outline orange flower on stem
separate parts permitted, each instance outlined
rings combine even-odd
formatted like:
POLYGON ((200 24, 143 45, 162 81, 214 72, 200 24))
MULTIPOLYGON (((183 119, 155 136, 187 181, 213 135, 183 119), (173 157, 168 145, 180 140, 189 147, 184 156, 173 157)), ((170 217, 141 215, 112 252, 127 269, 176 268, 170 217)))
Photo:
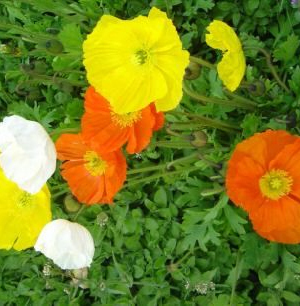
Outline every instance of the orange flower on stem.
POLYGON ((104 153, 100 152, 99 147, 95 144, 88 144, 84 142, 81 134, 62 134, 56 142, 56 147, 58 158, 59 160, 63 161, 61 168, 62 177, 67 181, 74 196, 81 202, 86 204, 107 203, 112 203, 114 195, 120 190, 123 185, 126 178, 126 161, 120 150, 109 153, 104 153))
POLYGON ((137 153, 143 150, 150 142, 153 132, 161 128, 164 123, 164 117, 163 113, 157 113, 154 104, 153 104, 139 111, 126 114, 117 114, 112 111, 109 102, 102 96, 95 92, 94 88, 90 86, 87 91, 85 97, 85 113, 82 118, 82 132, 83 138, 87 141, 92 141, 98 144, 102 151, 107 152, 111 152, 121 148, 126 142, 127 144, 126 151, 131 154, 137 153))
POLYGON ((278 242, 295 244, 300 242, 300 137, 291 135, 285 131, 275 131, 269 130, 262 133, 258 133, 237 145, 229 162, 226 178, 226 182, 227 194, 234 203, 247 211, 254 228, 261 236, 269 240, 278 242))

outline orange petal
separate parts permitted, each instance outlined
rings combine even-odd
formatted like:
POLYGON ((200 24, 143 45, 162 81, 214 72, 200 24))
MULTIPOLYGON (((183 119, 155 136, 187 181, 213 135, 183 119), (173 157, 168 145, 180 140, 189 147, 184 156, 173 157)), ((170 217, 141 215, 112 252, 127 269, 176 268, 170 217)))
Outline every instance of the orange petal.
POLYGON ((283 243, 289 243, 294 244, 300 242, 300 203, 291 198, 287 196, 275 201, 267 200, 259 207, 256 210, 249 214, 249 216, 253 224, 254 230, 258 232, 261 236, 269 240, 278 242, 283 243))
POLYGON ((61 160, 75 160, 82 159, 83 156, 87 149, 86 145, 83 143, 82 136, 79 134, 62 134, 58 139, 55 144, 57 152, 58 159, 61 160))
POLYGON ((300 137, 296 137, 299 138, 294 142, 282 148, 282 150, 270 164, 270 168, 277 169, 281 169, 287 171, 293 180, 292 189, 291 194, 296 197, 300 200, 300 137))
POLYGON ((250 212, 257 209, 263 202, 264 200, 259 187, 259 180, 261 176, 266 172, 261 165, 252 159, 237 151, 235 151, 229 162, 228 168, 226 176, 226 185, 227 193, 230 199, 238 206, 243 207, 246 211, 250 212))
POLYGON ((152 136, 153 131, 153 127, 155 123, 155 118, 149 107, 146 107, 142 112, 142 117, 139 121, 135 123, 133 127, 133 131, 130 135, 126 149, 129 154, 139 153, 141 151, 146 147, 147 147, 150 142, 150 140, 152 136))

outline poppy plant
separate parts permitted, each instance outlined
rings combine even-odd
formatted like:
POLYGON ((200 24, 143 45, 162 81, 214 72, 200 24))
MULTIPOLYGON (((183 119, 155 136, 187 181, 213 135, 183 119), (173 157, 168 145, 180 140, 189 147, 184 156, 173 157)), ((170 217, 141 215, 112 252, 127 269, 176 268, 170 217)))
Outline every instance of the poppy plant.
POLYGON ((144 149, 150 142, 153 132, 161 128, 164 122, 164 117, 163 113, 157 113, 154 105, 152 104, 142 110, 126 114, 118 114, 112 111, 109 102, 95 91, 93 87, 90 86, 87 91, 85 97, 85 113, 82 118, 82 132, 83 138, 87 141, 95 141, 103 152, 111 152, 121 148, 127 142, 127 152, 131 154, 138 153, 144 149))
POLYGON ((269 130, 265 132, 256 134, 248 139, 243 141, 237 145, 229 162, 226 178, 226 183, 227 193, 233 202, 247 211, 254 228, 261 236, 269 240, 278 242, 295 244, 300 242, 300 137, 292 135, 285 131, 275 131, 269 130))
POLYGON ((62 134, 56 142, 56 147, 59 160, 63 161, 61 168, 62 177, 67 181, 74 196, 81 202, 86 204, 107 203, 112 203, 113 197, 121 188, 126 178, 126 161, 120 150, 109 153, 102 153, 97 144, 93 143, 89 144, 84 142, 81 134, 62 134))

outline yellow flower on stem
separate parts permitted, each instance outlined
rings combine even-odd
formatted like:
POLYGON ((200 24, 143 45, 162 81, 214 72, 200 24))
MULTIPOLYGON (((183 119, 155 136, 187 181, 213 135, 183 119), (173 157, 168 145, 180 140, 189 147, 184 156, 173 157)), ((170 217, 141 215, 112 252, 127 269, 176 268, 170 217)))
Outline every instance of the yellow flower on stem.
POLYGON ((32 247, 35 243, 42 228, 51 220, 50 197, 50 193, 46 184, 37 194, 31 194, 21 189, 13 182, 7 179, 2 170, 0 168, 0 183, 1 187, 0 204, 1 207, 0 212, 0 249, 9 249, 13 248, 18 251, 32 247))
POLYGON ((218 75, 223 82, 226 87, 231 91, 235 91, 239 85, 245 73, 246 65, 245 57, 243 52, 241 43, 238 37, 232 28, 225 23, 219 20, 215 20, 211 22, 207 28, 209 34, 206 34, 206 43, 211 47, 223 51, 223 57, 221 61, 217 66, 218 75))
POLYGON ((92 32, 83 43, 84 66, 87 72, 87 79, 97 92, 106 98, 110 103, 114 112, 120 114, 128 113, 140 110, 154 102, 157 111, 167 111, 176 107, 182 98, 182 82, 185 70, 189 63, 189 52, 182 50, 182 44, 175 27, 171 20, 167 18, 166 14, 156 8, 152 8, 148 16, 139 16, 131 20, 123 20, 104 14, 92 32))

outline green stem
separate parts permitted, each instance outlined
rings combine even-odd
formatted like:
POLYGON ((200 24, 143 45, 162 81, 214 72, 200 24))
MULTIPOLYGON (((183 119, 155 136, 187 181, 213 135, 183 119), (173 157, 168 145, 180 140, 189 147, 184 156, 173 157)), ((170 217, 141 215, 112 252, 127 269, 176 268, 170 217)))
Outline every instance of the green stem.
POLYGON ((248 103, 249 105, 253 105, 253 107, 257 107, 257 103, 251 100, 246 98, 233 93, 226 89, 224 89, 225 94, 230 97, 242 103, 248 103))
POLYGON ((289 88, 285 85, 285 84, 280 78, 272 62, 270 53, 266 50, 265 49, 253 46, 249 47, 245 47, 245 49, 249 49, 256 50, 262 53, 265 57, 268 68, 269 66, 270 71, 277 82, 286 92, 290 92, 289 88))
POLYGON ((127 171, 127 175, 130 175, 140 173, 151 171, 154 171, 166 168, 166 167, 165 163, 164 165, 151 166, 138 169, 134 169, 130 170, 127 171))
POLYGON ((214 64, 212 64, 209 62, 199 57, 191 56, 190 57, 190 61, 196 63, 200 65, 211 69, 215 69, 216 68, 214 64))
POLYGON ((206 125, 210 125, 210 124, 215 127, 219 126, 220 127, 228 128, 229 129, 240 130, 240 128, 235 126, 235 125, 230 124, 219 120, 213 119, 208 118, 197 114, 194 114, 186 112, 174 112, 172 113, 176 113, 180 115, 185 115, 188 117, 196 119, 206 125))
POLYGON ((201 192, 200 193, 201 196, 206 197, 218 194, 224 191, 224 187, 220 186, 213 189, 210 189, 204 190, 201 192))
POLYGON ((198 247, 196 248, 191 251, 191 250, 189 251, 181 258, 176 262, 173 264, 177 266, 179 265, 186 260, 189 256, 194 254, 194 252, 202 248, 198 247))
POLYGON ((213 103, 224 106, 233 106, 238 108, 242 108, 250 110, 254 110, 255 108, 252 101, 250 104, 249 102, 245 102, 232 100, 223 100, 218 98, 208 97, 197 93, 188 88, 184 83, 183 85, 183 91, 189 96, 195 100, 199 101, 200 102, 204 105, 208 103, 213 103))
POLYGON ((162 169, 168 170, 173 166, 178 163, 181 164, 188 162, 189 162, 192 160, 197 159, 198 155, 198 153, 194 153, 194 154, 177 159, 174 160, 165 164, 162 164, 154 166, 145 167, 138 169, 127 170, 127 175, 129 175, 146 172, 154 171, 159 170, 164 170, 162 169))
POLYGON ((71 133, 76 133, 80 132, 80 127, 76 127, 78 128, 73 128, 57 129, 55 130, 50 133, 50 136, 53 136, 58 134, 71 133))
POLYGON ((192 154, 188 156, 187 156, 174 160, 173 161, 166 164, 166 169, 168 170, 176 164, 183 164, 187 162, 192 162, 190 161, 197 160, 199 158, 199 154, 197 153, 193 153, 195 154, 192 154))
POLYGON ((72 221, 75 222, 79 216, 85 209, 87 206, 83 204, 82 205, 74 217, 72 221))
POLYGON ((177 149, 184 149, 195 148, 190 143, 182 141, 173 142, 167 141, 157 141, 155 144, 156 147, 170 148, 177 149))
POLYGON ((238 279, 240 274, 241 264, 240 252, 238 251, 237 253, 236 264, 235 268, 234 277, 232 285, 232 289, 231 293, 230 302, 229 306, 233 306, 235 294, 235 291, 238 279))
POLYGON ((197 128, 205 126, 207 127, 211 127, 226 131, 227 132, 231 132, 240 130, 240 128, 235 126, 228 123, 223 122, 219 120, 208 118, 200 115, 183 112, 172 111, 172 114, 176 115, 184 115, 195 120, 197 122, 187 122, 187 124, 184 123, 186 122, 172 124, 172 128, 176 130, 180 129, 197 128))
POLYGON ((123 187, 127 187, 132 186, 137 184, 142 183, 150 182, 157 179, 171 175, 175 175, 179 174, 183 172, 190 172, 198 170, 199 172, 199 167, 193 166, 189 168, 186 168, 180 170, 167 172, 166 173, 162 173, 150 176, 145 178, 130 181, 123 187))

